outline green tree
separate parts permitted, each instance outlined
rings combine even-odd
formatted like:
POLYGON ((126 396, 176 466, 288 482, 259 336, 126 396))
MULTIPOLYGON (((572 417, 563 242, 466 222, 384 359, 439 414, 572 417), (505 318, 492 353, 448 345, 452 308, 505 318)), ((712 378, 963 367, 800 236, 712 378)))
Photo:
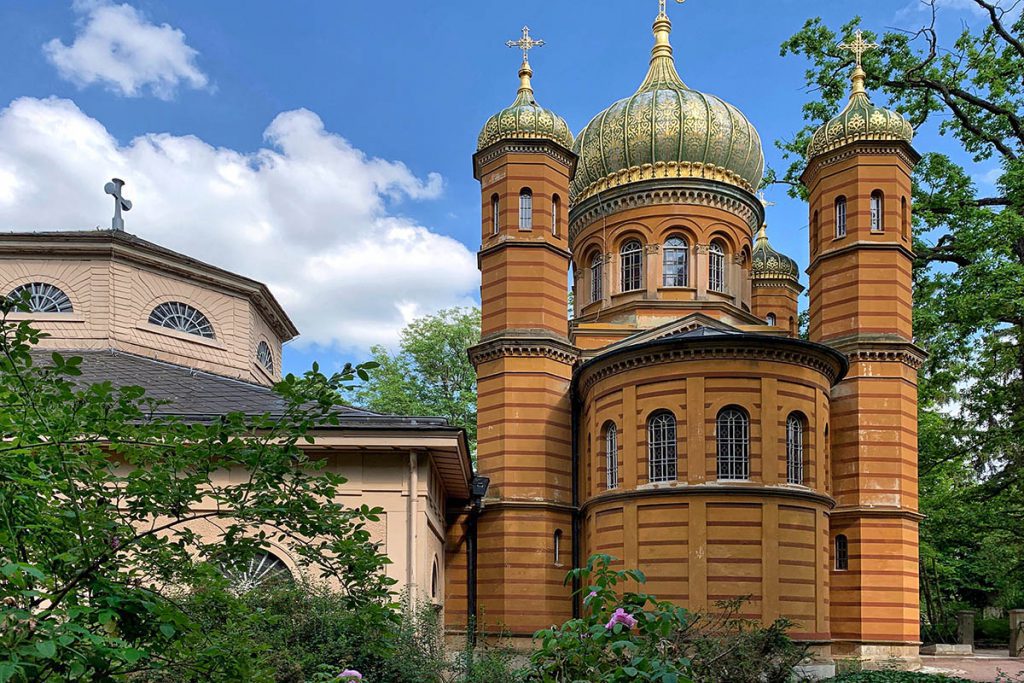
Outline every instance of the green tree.
MULTIPOLYGON (((869 92, 902 112, 915 128, 929 127, 955 142, 963 152, 952 155, 926 152, 914 176, 915 337, 931 354, 921 374, 920 430, 922 509, 929 517, 921 528, 927 580, 949 598, 1019 602, 1024 599, 1024 363, 1024 69, 1024 19, 992 0, 972 0, 984 17, 979 28, 961 26, 957 35, 942 35, 939 6, 932 0, 929 24, 867 36, 881 46, 864 57, 869 92), (994 194, 980 193, 974 180, 992 168, 999 170, 994 194), (981 556, 992 563, 981 567, 981 556)), ((798 178, 805 164, 804 154, 813 129, 837 113, 848 90, 853 58, 836 47, 860 25, 856 17, 836 31, 814 18, 782 45, 782 54, 804 55, 810 62, 806 80, 817 97, 804 105, 805 126, 791 138, 777 143, 791 164, 781 176, 770 172, 768 181, 788 184, 794 198, 807 195, 798 178)))
POLYGON ((55 354, 43 363, 31 352, 42 335, 26 322, 9 319, 14 302, 0 303, 0 681, 110 680, 134 673, 177 666, 205 667, 198 680, 245 680, 250 667, 246 654, 221 650, 179 606, 181 590, 208 585, 222 563, 243 562, 272 543, 283 545, 309 574, 338 581, 348 610, 389 602, 389 582, 380 571, 387 560, 378 553, 365 526, 380 510, 346 508, 336 500, 336 490, 346 480, 327 471, 301 449, 314 425, 336 424, 340 391, 366 370, 354 367, 329 377, 314 369, 302 378, 289 376, 274 389, 285 400, 280 416, 231 414, 211 423, 186 423, 174 417, 160 417, 140 387, 115 388, 109 383, 84 386, 76 382, 81 360, 55 354), (196 522, 218 530, 211 536, 195 533, 196 522))
POLYGON ((480 341, 480 312, 478 308, 451 308, 413 321, 401 333, 399 350, 396 354, 381 345, 371 348, 373 362, 377 367, 368 380, 350 391, 348 395, 356 404, 377 412, 395 414, 444 417, 452 424, 466 430, 471 450, 475 450, 477 427, 476 374, 466 351, 480 341))

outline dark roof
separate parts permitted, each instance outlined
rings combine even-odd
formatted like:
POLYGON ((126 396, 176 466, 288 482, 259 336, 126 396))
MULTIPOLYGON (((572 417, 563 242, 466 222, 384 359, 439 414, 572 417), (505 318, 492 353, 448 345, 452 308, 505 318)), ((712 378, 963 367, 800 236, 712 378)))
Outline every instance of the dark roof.
MULTIPOLYGON (((62 351, 65 358, 82 357, 81 376, 76 380, 85 385, 109 381, 116 387, 137 386, 145 389, 147 398, 168 402, 157 409, 159 415, 175 415, 191 421, 209 421, 232 412, 242 412, 248 415, 280 415, 286 403, 267 387, 129 353, 114 350, 96 351, 62 351)), ((427 418, 384 415, 352 407, 339 407, 340 427, 372 429, 453 429, 444 418, 427 418)), ((39 350, 32 353, 36 362, 43 365, 49 362, 51 352, 39 350)))
POLYGON ((720 329, 703 326, 699 326, 691 330, 666 336, 667 337, 660 337, 657 341, 676 339, 682 339, 702 337, 715 337, 742 334, 737 330, 730 330, 720 329))

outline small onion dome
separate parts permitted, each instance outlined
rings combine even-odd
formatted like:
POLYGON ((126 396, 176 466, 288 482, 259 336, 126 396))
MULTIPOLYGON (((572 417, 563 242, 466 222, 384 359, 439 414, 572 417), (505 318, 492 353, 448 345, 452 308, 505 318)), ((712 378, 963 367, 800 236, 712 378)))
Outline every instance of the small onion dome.
POLYGON ((654 25, 655 43, 647 76, 636 93, 613 104, 595 117, 577 137, 575 151, 580 159, 571 192, 574 202, 580 202, 606 189, 654 178, 702 178, 731 184, 753 192, 762 180, 764 161, 761 141, 755 128, 738 109, 718 98, 686 87, 677 72, 670 42, 671 23, 666 14, 659 14, 654 25))
POLYGON ((553 141, 568 149, 572 149, 574 140, 570 128, 564 119, 553 112, 538 105, 534 96, 531 81, 533 73, 528 61, 524 60, 519 73, 520 87, 515 101, 508 107, 489 118, 479 136, 477 151, 503 140, 518 139, 544 139, 553 141))
POLYGON ((852 75, 853 86, 849 102, 840 114, 816 130, 808 146, 807 157, 812 158, 836 149, 850 143, 862 141, 901 141, 910 144, 915 136, 911 124, 898 113, 872 105, 865 88, 866 73, 859 64, 852 75))
POLYGON ((752 277, 754 281, 761 280, 790 280, 799 284, 799 269, 795 260, 775 250, 770 244, 766 234, 766 225, 762 225, 756 236, 752 256, 752 277))

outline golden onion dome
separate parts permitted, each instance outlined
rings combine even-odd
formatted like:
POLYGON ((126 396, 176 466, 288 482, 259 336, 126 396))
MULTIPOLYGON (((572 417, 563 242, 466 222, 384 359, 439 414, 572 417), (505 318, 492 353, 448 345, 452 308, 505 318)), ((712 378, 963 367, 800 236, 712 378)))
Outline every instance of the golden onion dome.
MULTIPOLYGON (((857 63, 852 78, 853 86, 849 101, 840 114, 817 129, 813 135, 807 150, 808 159, 836 149, 850 143, 864 141, 900 141, 912 144, 915 129, 898 113, 873 105, 868 96, 865 87, 866 74, 859 62, 860 54, 857 63)), ((858 42, 862 38, 858 33, 858 42)))
POLYGON ((636 93, 613 104, 595 117, 577 137, 574 150, 580 158, 571 193, 574 202, 580 202, 606 189, 652 178, 696 177, 723 182, 754 191, 762 180, 764 159, 761 142, 756 129, 738 109, 718 98, 687 88, 677 72, 670 42, 671 22, 666 14, 660 13, 654 24, 655 44, 647 76, 636 93))
POLYGON ((799 284, 799 269, 795 260, 777 251, 771 246, 766 233, 766 225, 762 225, 755 238, 752 258, 751 273, 756 285, 758 280, 790 280, 799 284))
POLYGON ((553 112, 537 104, 531 82, 533 71, 525 57, 519 72, 520 86, 516 99, 511 105, 489 118, 479 135, 477 151, 503 140, 518 139, 544 139, 553 141, 571 150, 574 142, 570 128, 564 119, 553 112))

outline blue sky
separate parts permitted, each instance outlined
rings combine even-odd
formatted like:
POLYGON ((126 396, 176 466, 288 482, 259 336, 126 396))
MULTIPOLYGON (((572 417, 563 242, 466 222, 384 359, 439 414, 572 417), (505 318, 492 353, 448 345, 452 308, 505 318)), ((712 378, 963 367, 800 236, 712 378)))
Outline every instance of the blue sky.
MULTIPOLYGON (((110 206, 101 189, 106 178, 121 173, 137 206, 127 217, 128 231, 269 283, 304 331, 304 339, 287 347, 284 369, 298 371, 318 359, 327 367, 363 357, 370 343, 393 343, 404 321, 442 306, 474 302, 478 284, 473 256, 479 242, 479 195, 470 167, 477 134, 486 118, 514 98, 519 54, 503 46, 525 23, 548 44, 532 56, 538 100, 563 115, 576 132, 608 104, 633 92, 645 73, 657 0, 522 0, 514 4, 459 0, 439 3, 326 1, 290 3, 264 1, 136 0, 126 3, 97 0, 3 0, 0 4, 0 110, 0 225, 4 229, 77 229, 109 224, 110 206)), ((798 129, 805 93, 803 60, 779 55, 779 44, 812 16, 822 15, 833 27, 852 17, 851 4, 835 0, 693 0, 670 9, 679 72, 690 86, 719 96, 742 109, 761 134, 770 166, 782 166, 773 141, 798 129)), ((806 208, 771 189, 770 232, 774 245, 807 265, 806 208)), ((917 28, 925 18, 917 0, 862 0, 856 7, 866 29, 917 28)), ((980 22, 967 0, 945 0, 943 26, 954 32, 962 22, 980 22)), ((921 152, 950 146, 926 130, 916 143, 921 152)))

